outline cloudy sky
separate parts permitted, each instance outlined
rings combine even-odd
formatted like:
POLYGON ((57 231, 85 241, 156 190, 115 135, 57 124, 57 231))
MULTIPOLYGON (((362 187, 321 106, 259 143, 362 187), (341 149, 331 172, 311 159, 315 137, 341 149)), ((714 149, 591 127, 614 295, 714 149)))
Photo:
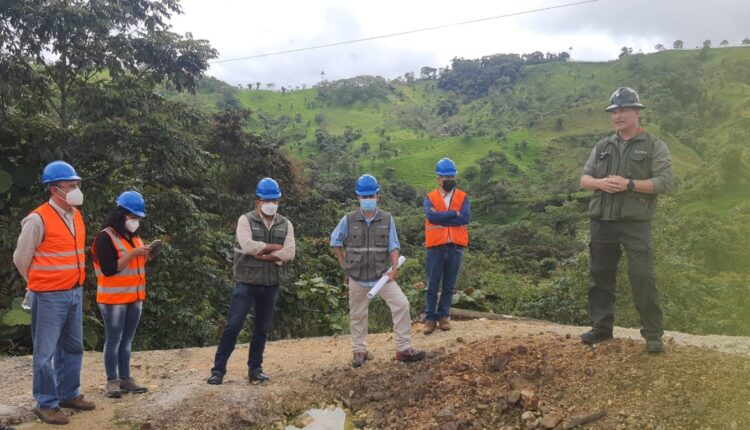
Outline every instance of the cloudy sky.
MULTIPOLYGON (((274 82, 278 86, 313 85, 321 79, 321 71, 330 80, 366 74, 392 78, 410 71, 418 73, 422 66, 445 67, 453 57, 475 58, 496 53, 554 52, 569 51, 575 61, 604 61, 616 58, 622 46, 634 47, 634 51, 652 52, 659 42, 669 48, 676 39, 682 39, 686 48, 697 46, 709 38, 716 47, 724 38, 734 46, 750 35, 750 0, 598 0, 590 3, 401 36, 301 52, 213 64, 208 74, 233 84, 264 83, 274 82)), ((220 60, 251 56, 377 36, 575 3, 582 0, 527 0, 523 2, 472 0, 451 1, 393 0, 366 1, 360 0, 279 0, 258 2, 243 0, 181 0, 184 14, 173 18, 173 30, 179 33, 191 32, 195 38, 208 39, 220 54, 220 60)))

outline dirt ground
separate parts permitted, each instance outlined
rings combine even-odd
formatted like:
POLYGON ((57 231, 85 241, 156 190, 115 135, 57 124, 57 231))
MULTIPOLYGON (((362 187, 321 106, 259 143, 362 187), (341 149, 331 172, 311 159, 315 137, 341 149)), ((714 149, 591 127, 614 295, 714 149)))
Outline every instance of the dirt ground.
MULTIPOLYGON (((587 329, 534 321, 495 321, 485 319, 453 322, 453 330, 424 336, 415 322, 414 345, 429 352, 427 361, 407 365, 393 361, 394 341, 391 334, 370 335, 368 349, 375 358, 360 369, 351 369, 348 336, 277 341, 267 344, 264 368, 273 379, 267 384, 247 384, 246 375, 247 345, 239 346, 231 358, 224 386, 206 385, 215 349, 206 347, 133 353, 132 372, 137 381, 149 388, 149 393, 108 400, 103 395, 105 381, 101 353, 86 352, 82 375, 82 394, 97 403, 97 410, 72 414, 70 428, 97 429, 131 428, 164 429, 282 428, 307 408, 341 405, 351 411, 354 427, 378 429, 490 429, 563 428, 574 420, 604 410, 604 416, 578 428, 605 429, 750 429, 750 338, 719 336, 697 336, 668 332, 667 354, 647 355, 637 330, 616 328, 615 339, 594 349, 581 344, 578 335, 587 329)), ((23 429, 50 428, 34 418, 31 388, 31 357, 0 357, 0 424, 23 429)))

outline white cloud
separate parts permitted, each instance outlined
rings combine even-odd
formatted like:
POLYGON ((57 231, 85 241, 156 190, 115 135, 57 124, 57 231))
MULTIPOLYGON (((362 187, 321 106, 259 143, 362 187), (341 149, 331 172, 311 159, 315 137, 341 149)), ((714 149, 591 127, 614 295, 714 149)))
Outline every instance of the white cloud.
MULTIPOLYGON (((631 0, 627 2, 601 0, 595 3, 419 33, 303 52, 216 64, 211 67, 209 74, 233 84, 274 82, 278 87, 317 83, 323 70, 329 80, 364 74, 379 75, 391 78, 409 71, 418 72, 422 66, 442 67, 448 65, 453 57, 475 58, 496 53, 555 52, 566 51, 572 46, 572 57, 577 60, 600 61, 616 58, 622 45, 649 53, 658 42, 670 47, 674 39, 683 39, 686 47, 696 46, 709 37, 716 45, 724 38, 735 44, 750 34, 745 25, 750 19, 750 3, 742 0, 715 0, 711 2, 687 2, 675 0, 631 0)), ((183 33, 189 31, 197 38, 208 39, 224 59, 236 58, 375 36, 564 4, 570 0, 535 0, 519 3, 464 0, 460 2, 385 0, 374 2, 327 0, 252 2, 236 0, 182 0, 185 14, 172 18, 175 31, 183 33)))

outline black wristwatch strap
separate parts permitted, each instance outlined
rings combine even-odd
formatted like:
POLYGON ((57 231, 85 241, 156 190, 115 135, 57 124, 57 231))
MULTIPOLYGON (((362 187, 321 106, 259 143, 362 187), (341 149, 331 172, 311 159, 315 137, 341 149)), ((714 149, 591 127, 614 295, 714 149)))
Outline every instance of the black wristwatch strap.
POLYGON ((635 184, 633 180, 631 179, 630 179, 627 185, 627 190, 629 191, 633 191, 635 187, 635 184))

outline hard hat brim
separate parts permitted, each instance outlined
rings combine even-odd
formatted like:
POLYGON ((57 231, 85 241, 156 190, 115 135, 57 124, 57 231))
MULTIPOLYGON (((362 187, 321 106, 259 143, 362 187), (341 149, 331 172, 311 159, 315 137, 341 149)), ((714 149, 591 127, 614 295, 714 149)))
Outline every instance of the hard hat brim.
POLYGON ((76 175, 71 175, 69 176, 63 177, 43 180, 43 184, 46 184, 52 182, 64 181, 73 180, 82 180, 82 178, 76 175))
POLYGON ((281 193, 275 194, 257 194, 256 192, 256 197, 266 200, 276 200, 280 199, 281 195, 281 193))
POLYGON ((643 109, 646 107, 644 105, 640 104, 633 104, 619 105, 613 104, 608 106, 605 110, 606 112, 610 112, 618 108, 634 109, 639 110, 643 109))
POLYGON ((377 194, 380 190, 380 187, 378 187, 378 188, 374 190, 370 190, 364 191, 355 190, 355 193, 359 196, 368 196, 377 194))

